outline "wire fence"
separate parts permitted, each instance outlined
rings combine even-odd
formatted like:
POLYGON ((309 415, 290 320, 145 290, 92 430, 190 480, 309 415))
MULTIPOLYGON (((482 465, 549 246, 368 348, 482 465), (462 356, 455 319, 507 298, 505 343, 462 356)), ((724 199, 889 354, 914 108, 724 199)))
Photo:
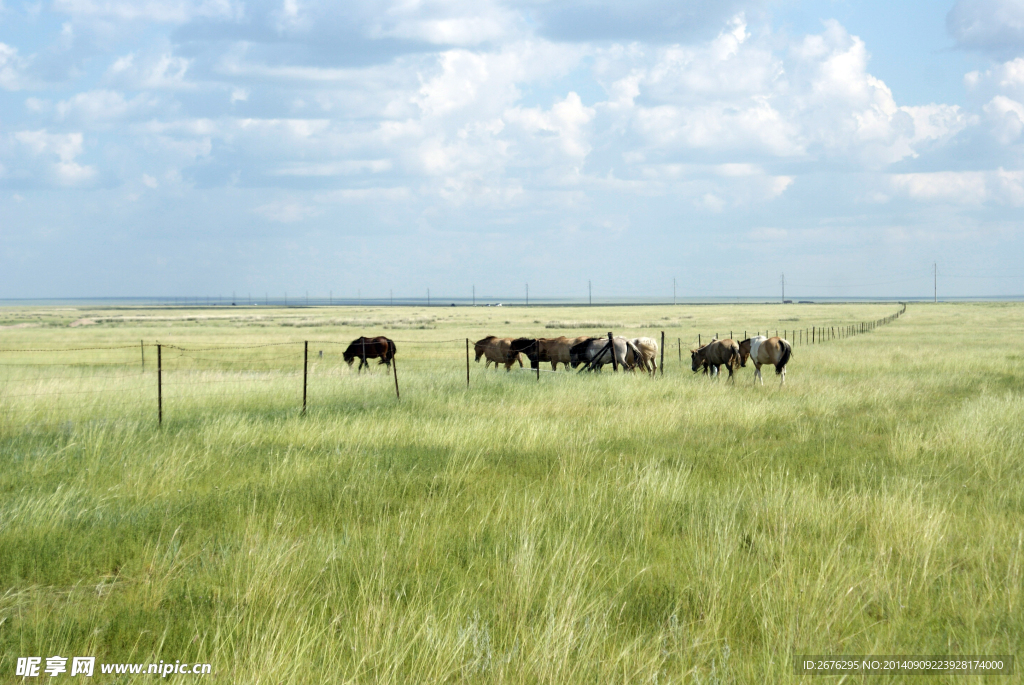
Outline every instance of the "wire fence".
MULTIPOLYGON (((229 409, 255 410, 277 414, 304 413, 310 406, 324 409, 350 407, 354 398, 391 391, 401 400, 403 383, 412 383, 413 393, 436 394, 473 386, 473 370, 493 365, 537 377, 553 371, 545 363, 531 364, 526 354, 516 358, 501 354, 477 354, 477 341, 463 338, 432 340, 393 340, 394 357, 366 355, 366 364, 362 363, 359 347, 350 341, 324 340, 238 344, 169 344, 145 342, 92 347, 0 349, 0 422, 18 425, 50 424, 65 421, 125 421, 148 422, 179 416, 205 416, 229 409)), ((664 330, 656 337, 658 374, 665 375, 665 358, 672 362, 673 341, 678 362, 684 362, 683 350, 728 336, 738 341, 754 335, 779 335, 795 346, 816 345, 865 334, 894 321, 906 312, 905 303, 899 310, 883 318, 848 325, 772 330, 723 331, 696 334, 696 340, 666 339, 664 330)), ((483 347, 494 351, 494 340, 483 347)), ((490 376, 477 374, 477 383, 490 376)), ((565 362, 557 364, 561 374, 565 362)))

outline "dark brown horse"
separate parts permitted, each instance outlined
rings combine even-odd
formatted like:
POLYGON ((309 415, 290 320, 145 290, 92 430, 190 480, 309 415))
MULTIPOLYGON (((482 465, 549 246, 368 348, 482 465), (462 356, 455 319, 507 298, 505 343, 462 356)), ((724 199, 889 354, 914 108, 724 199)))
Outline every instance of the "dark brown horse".
POLYGON ((379 358, 378 364, 385 364, 389 367, 395 355, 396 349, 395 342, 383 336, 376 337, 361 337, 351 342, 343 354, 344 360, 350 367, 356 358, 360 359, 359 370, 368 365, 367 358, 379 358))
POLYGON ((693 372, 711 367, 718 371, 723 363, 728 368, 730 380, 732 379, 734 370, 739 368, 741 364, 739 345, 731 339, 715 340, 697 349, 691 350, 691 368, 693 372))

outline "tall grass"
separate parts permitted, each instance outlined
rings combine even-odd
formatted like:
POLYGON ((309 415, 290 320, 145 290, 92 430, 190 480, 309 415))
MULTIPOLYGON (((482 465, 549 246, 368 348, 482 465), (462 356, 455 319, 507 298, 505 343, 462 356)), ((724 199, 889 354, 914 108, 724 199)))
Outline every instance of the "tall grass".
MULTIPOLYGON (((1014 654, 1024 639, 1024 492, 1022 439, 1024 364, 1021 305, 913 305, 899 321, 862 336, 796 348, 783 390, 768 372, 765 387, 752 387, 749 368, 732 384, 695 375, 672 348, 664 377, 487 371, 475 363, 466 389, 464 343, 424 344, 494 333, 554 335, 547 321, 666 320, 668 340, 743 328, 762 329, 796 316, 810 327, 890 314, 889 305, 696 307, 546 311, 541 324, 528 309, 459 309, 437 313, 436 330, 404 331, 398 359, 402 401, 382 366, 357 375, 328 348, 311 376, 309 411, 300 416, 301 366, 267 360, 257 371, 179 363, 162 430, 157 430, 151 370, 125 392, 54 397, 51 391, 94 388, 103 373, 76 368, 63 379, 38 380, 40 372, 6 368, 0 409, 27 409, 0 419, 0 679, 13 680, 16 656, 93 655, 100 661, 196 661, 213 663, 213 682, 795 682, 793 654, 1014 654), (206 396, 212 380, 253 392, 206 396), (49 395, 12 398, 27 388, 49 395)), ((294 339, 294 328, 146 324, 144 311, 130 326, 12 329, 2 347, 157 338, 180 343, 294 339)), ((365 309, 350 317, 409 321, 423 312, 365 309)), ((66 312, 67 319, 110 317, 102 312, 66 312)), ((330 324, 315 334, 330 340, 330 324)))

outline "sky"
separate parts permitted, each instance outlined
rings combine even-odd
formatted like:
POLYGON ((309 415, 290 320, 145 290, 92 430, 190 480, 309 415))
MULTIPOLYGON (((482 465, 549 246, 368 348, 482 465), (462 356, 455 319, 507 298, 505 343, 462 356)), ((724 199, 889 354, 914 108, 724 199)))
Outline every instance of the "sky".
POLYGON ((346 0, 0 0, 0 299, 308 293, 320 297, 449 297, 518 297, 528 282, 531 299, 585 297, 589 280, 595 297, 671 297, 674 280, 679 297, 775 297, 785 273, 786 297, 930 297, 936 263, 940 297, 1024 296, 1024 0, 811 0, 633 0, 346 0))

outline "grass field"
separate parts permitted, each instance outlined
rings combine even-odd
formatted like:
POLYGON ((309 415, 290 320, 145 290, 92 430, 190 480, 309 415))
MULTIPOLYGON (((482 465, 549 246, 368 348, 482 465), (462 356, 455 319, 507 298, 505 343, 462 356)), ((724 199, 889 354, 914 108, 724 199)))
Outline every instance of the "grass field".
MULTIPOLYGON (((17 656, 96 656, 98 662, 209 662, 214 672, 202 682, 249 683, 386 682, 709 683, 822 682, 793 672, 793 654, 1020 655, 1024 628, 1024 304, 912 304, 902 318, 863 335, 796 346, 784 390, 767 367, 764 387, 752 387, 749 367, 732 384, 690 373, 686 350, 701 336, 840 326, 890 315, 898 305, 763 305, 559 308, 101 309, 8 308, 0 312, 0 417, 0 682, 14 682, 17 656), (490 371, 473 362, 466 389, 465 337, 605 333, 657 336, 666 331, 665 376, 490 371), (398 341, 399 401, 384 366, 359 375, 341 363, 339 345, 363 333, 383 333, 398 341), (159 340, 164 357, 164 425, 156 426, 155 347, 159 340), (303 341, 310 339, 309 410, 301 416, 303 341), (101 346, 124 349, 35 352, 8 351, 101 346)), ((963 677, 896 676, 886 682, 963 682, 963 677)), ((971 677, 971 682, 1021 682, 1019 663, 1013 676, 971 677)))

